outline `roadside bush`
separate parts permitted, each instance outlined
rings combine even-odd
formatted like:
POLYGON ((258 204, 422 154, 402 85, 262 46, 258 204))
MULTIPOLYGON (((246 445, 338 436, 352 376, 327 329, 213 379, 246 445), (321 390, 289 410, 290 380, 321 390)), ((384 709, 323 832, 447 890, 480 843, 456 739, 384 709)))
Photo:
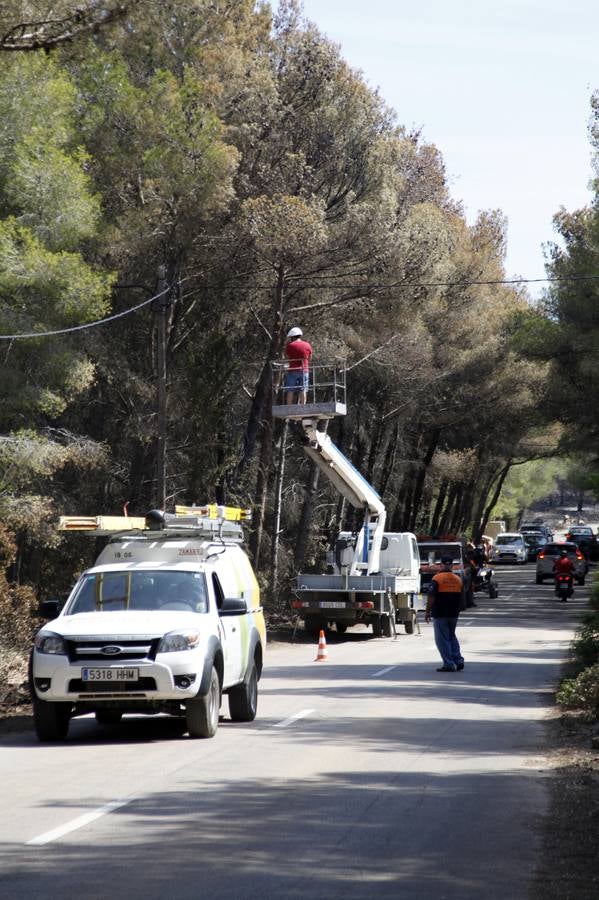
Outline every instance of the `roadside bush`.
POLYGON ((11 534, 4 526, 0 525, 0 632, 2 648, 25 652, 29 650, 33 637, 39 625, 35 618, 37 603, 35 593, 31 587, 10 584, 6 577, 6 570, 14 561, 16 548, 11 534))
POLYGON ((578 633, 576 638, 573 643, 572 648, 576 665, 578 669, 582 670, 599 662, 599 615, 588 616, 578 633))
POLYGON ((557 703, 564 708, 581 710, 596 717, 599 717, 599 577, 595 576, 593 583, 589 604, 591 612, 587 613, 572 645, 573 661, 576 673, 575 677, 563 681, 556 696, 557 703))
POLYGON ((599 716, 599 662, 583 670, 575 679, 568 679, 563 682, 557 694, 557 702, 563 707, 569 709, 579 709, 595 716, 599 716))
POLYGON ((0 631, 2 646, 17 651, 24 651, 30 648, 34 635, 40 626, 40 622, 35 617, 37 606, 35 594, 31 588, 23 586, 7 586, 0 576, 0 631))

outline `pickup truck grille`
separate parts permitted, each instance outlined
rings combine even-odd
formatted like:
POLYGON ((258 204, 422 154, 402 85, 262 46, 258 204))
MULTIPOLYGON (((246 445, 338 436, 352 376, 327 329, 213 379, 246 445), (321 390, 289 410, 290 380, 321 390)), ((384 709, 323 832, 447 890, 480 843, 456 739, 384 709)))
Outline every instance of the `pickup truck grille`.
POLYGON ((124 693, 128 693, 132 695, 147 691, 156 691, 156 682, 154 678, 150 677, 143 677, 136 681, 127 681, 119 682, 117 687, 113 681, 109 681, 105 682, 97 681, 88 682, 81 679, 70 679, 68 687, 69 693, 90 694, 108 693, 116 695, 124 693))
POLYGON ((94 662, 125 662, 155 659, 160 639, 136 638, 138 639, 92 640, 66 640, 69 661, 73 663, 94 662), (105 651, 110 648, 109 652, 105 651))

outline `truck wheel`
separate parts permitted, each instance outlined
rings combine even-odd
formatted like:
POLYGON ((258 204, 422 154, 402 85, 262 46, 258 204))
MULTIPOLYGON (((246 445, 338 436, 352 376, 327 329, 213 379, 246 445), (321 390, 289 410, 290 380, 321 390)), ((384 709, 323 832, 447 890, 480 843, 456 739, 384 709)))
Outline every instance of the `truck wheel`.
POLYGON ((102 709, 100 710, 96 710, 95 716, 97 723, 103 726, 113 726, 117 725, 121 722, 123 713, 121 711, 112 709, 102 709))
POLYGON ((189 735, 194 738, 210 738, 214 736, 217 730, 219 717, 220 697, 220 683, 216 669, 212 666, 209 688, 207 694, 187 700, 186 705, 186 722, 189 735))
POLYGON ((34 692, 33 697, 33 713, 35 730, 38 738, 41 742, 62 741, 67 737, 69 727, 71 708, 71 703, 45 701, 38 698, 34 692))
POLYGON ((392 637, 393 635, 391 617, 387 614, 383 614, 381 617, 381 625, 382 635, 386 637, 392 637))
POLYGON ((258 680, 256 666, 252 663, 249 679, 230 689, 228 694, 229 702, 229 710, 232 721, 237 722, 248 722, 254 720, 257 712, 258 692, 258 680))
POLYGON ((374 617, 372 620, 372 628, 374 637, 381 637, 383 633, 381 618, 383 617, 374 617))
POLYGON ((347 623, 343 622, 336 622, 336 629, 339 634, 344 634, 347 630, 347 623))
POLYGON ((403 622, 406 634, 410 635, 414 633, 414 624, 413 620, 406 620, 403 622))
POLYGON ((319 616, 313 615, 307 615, 304 622, 304 627, 307 634, 313 637, 318 637, 321 629, 321 621, 319 616))

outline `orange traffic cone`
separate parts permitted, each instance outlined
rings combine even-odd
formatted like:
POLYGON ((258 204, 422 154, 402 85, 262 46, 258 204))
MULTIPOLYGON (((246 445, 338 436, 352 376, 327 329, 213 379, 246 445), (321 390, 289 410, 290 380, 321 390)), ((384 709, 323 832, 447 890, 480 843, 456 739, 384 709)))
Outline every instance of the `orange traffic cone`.
POLYGON ((325 634, 324 630, 320 630, 318 648, 317 657, 316 655, 315 661, 326 661, 328 658, 326 642, 325 634))

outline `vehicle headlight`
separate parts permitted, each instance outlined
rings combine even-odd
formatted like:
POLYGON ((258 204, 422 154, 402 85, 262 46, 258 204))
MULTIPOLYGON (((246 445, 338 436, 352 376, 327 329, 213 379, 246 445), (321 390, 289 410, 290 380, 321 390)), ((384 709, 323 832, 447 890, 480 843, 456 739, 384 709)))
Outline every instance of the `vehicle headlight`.
POLYGON ((55 655, 67 655, 67 650, 66 645, 62 636, 54 633, 45 632, 37 635, 34 642, 35 648, 40 653, 55 655))
POLYGON ((193 649, 197 647, 200 641, 200 632, 194 629, 184 629, 186 630, 175 631, 168 633, 161 639, 157 652, 159 653, 184 651, 193 649))

